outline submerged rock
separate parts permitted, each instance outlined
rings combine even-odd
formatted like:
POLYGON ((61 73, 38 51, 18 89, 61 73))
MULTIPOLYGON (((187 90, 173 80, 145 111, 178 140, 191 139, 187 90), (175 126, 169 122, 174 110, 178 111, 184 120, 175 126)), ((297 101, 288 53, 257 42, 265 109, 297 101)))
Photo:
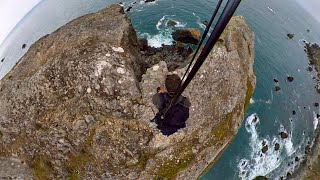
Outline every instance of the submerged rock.
MULTIPOLYGON (((221 37, 226 43, 221 43, 212 50, 200 70, 184 93, 191 100, 190 116, 187 122, 187 127, 168 137, 162 135, 151 121, 157 110, 150 100, 157 87, 162 86, 168 71, 167 65, 163 60, 147 69, 146 55, 142 55, 138 43, 136 33, 122 7, 118 5, 113 5, 96 13, 83 16, 74 20, 33 44, 19 62, 0 82, 0 129, 3 135, 0 141, 1 156, 17 155, 33 173, 35 179, 66 179, 71 177, 77 179, 196 179, 231 141, 236 134, 244 118, 244 112, 255 87, 255 76, 253 72, 254 48, 254 35, 243 18, 234 16, 221 37)), ((181 76, 186 69, 181 67, 173 72, 181 76)), ((0 159, 0 165, 4 160, 0 159)))
POLYGON ((176 24, 178 23, 172 20, 169 20, 166 25, 170 27, 178 25, 176 24))
POLYGON ((156 0, 144 0, 145 3, 154 2, 156 0))
POLYGON ((281 89, 281 87, 280 86, 276 86, 275 89, 275 91, 280 91, 281 89))
POLYGON ((23 44, 22 47, 22 49, 25 49, 26 48, 26 44, 23 44))
POLYGON ((295 79, 291 76, 288 76, 287 79, 290 83, 291 82, 295 79))
POLYGON ((0 60, 2 61, 0 62, 4 62, 5 58, 4 58, 0 60))
POLYGON ((287 36, 290 40, 291 39, 295 36, 293 33, 288 33, 287 36))
POLYGON ((274 82, 276 83, 280 82, 276 79, 274 79, 274 82))
POLYGON ((197 29, 191 28, 193 29, 179 29, 172 33, 172 36, 175 41, 179 41, 185 43, 195 44, 195 45, 199 43, 201 36, 200 31, 197 29))

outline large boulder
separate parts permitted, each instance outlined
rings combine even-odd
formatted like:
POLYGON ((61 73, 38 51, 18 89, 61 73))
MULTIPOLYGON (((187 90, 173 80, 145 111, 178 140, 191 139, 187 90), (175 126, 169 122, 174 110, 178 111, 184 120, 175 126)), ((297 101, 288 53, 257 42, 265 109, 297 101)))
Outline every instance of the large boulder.
MULTIPOLYGON (((254 35, 243 18, 235 16, 229 24, 219 42, 210 53, 207 60, 183 95, 190 97, 191 105, 187 127, 168 137, 163 135, 150 121, 157 111, 151 100, 152 95, 156 92, 156 88, 163 85, 165 77, 169 72, 166 63, 162 61, 146 70, 144 60, 141 55, 136 35, 129 19, 120 5, 113 5, 96 13, 83 16, 67 24, 33 44, 19 62, 0 82, 0 158, 0 165, 13 156, 26 163, 26 175, 31 169, 33 178, 43 179, 194 179, 200 175, 231 141, 239 129, 255 85, 255 77, 253 71, 254 47, 254 35)), ((186 67, 172 72, 182 75, 186 67)))
POLYGON ((190 29, 177 29, 174 33, 173 31, 172 36, 175 41, 179 41, 184 43, 188 43, 195 44, 195 45, 199 43, 201 36, 200 31, 197 29, 192 28, 190 29))

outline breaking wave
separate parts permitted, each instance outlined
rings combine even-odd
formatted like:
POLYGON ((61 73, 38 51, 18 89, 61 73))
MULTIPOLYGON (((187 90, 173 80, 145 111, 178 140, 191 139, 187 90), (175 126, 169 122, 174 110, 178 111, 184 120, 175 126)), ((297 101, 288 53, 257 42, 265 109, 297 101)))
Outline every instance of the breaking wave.
POLYGON ((164 44, 165 45, 171 45, 173 44, 172 33, 177 28, 182 28, 186 26, 188 24, 181 21, 183 20, 181 20, 177 19, 175 15, 165 15, 157 22, 156 27, 156 28, 158 32, 157 34, 153 34, 145 33, 139 34, 140 37, 143 37, 147 39, 148 41, 148 45, 152 47, 160 47, 164 44), (176 24, 174 27, 170 27, 167 25, 169 21, 173 21, 177 23, 176 24))
MULTIPOLYGON (((282 139, 280 136, 268 137, 265 138, 259 137, 259 134, 257 130, 257 126, 259 125, 260 120, 257 114, 252 114, 246 119, 245 126, 247 132, 251 134, 250 141, 249 145, 251 149, 250 158, 248 159, 244 158, 239 161, 238 166, 239 173, 238 175, 240 179, 246 179, 251 180, 258 176, 265 176, 274 170, 279 167, 284 159, 282 159, 281 154, 285 152, 288 156, 292 155, 295 151, 293 147, 292 138, 292 134, 288 132, 288 138, 282 139), (264 146, 268 147, 267 151, 264 153, 261 151, 264 146), (279 144, 279 150, 275 150, 275 144, 279 144)), ((287 132, 282 125, 279 127, 280 132, 287 132)))

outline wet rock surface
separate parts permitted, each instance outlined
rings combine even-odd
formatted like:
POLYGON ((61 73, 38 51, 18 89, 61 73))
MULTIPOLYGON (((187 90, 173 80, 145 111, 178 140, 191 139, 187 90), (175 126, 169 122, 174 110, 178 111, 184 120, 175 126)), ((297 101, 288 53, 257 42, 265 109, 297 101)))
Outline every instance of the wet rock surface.
MULTIPOLYGON (((142 51, 131 23, 121 6, 113 5, 96 13, 83 16, 69 23, 33 44, 19 62, 0 82, 0 165, 14 156, 25 164, 21 177, 30 177, 30 170, 34 179, 188 179, 196 179, 229 143, 240 127, 244 117, 244 111, 248 105, 255 86, 255 76, 253 72, 254 46, 254 35, 243 18, 239 17, 232 18, 221 39, 209 55, 207 60, 184 93, 191 100, 190 117, 187 122, 187 127, 168 137, 162 135, 151 121, 157 111, 151 100, 156 88, 163 85, 170 63, 165 63, 167 56, 158 61, 150 63, 148 58, 154 55, 146 50, 142 51)), ((186 67, 180 69, 172 68, 172 72, 182 76, 186 67)))
POLYGON ((199 43, 201 36, 200 31, 197 29, 192 28, 190 29, 177 29, 174 33, 173 31, 172 36, 175 41, 179 41, 185 43, 195 44, 195 45, 199 43))

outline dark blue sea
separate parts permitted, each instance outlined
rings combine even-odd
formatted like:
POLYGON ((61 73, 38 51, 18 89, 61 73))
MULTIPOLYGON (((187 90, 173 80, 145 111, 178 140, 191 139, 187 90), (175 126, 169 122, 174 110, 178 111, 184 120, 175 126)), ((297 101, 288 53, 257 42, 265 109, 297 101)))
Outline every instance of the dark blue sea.
MULTIPOLYGON (((255 59, 254 68, 257 78, 257 85, 248 111, 242 125, 236 137, 217 162, 207 173, 200 178, 204 180, 211 179, 225 180, 242 179, 252 179, 259 175, 266 176, 271 179, 278 179, 286 176, 288 172, 292 173, 304 157, 305 146, 312 141, 315 131, 318 127, 318 120, 316 116, 320 109, 312 104, 320 101, 319 94, 314 90, 316 73, 307 71, 308 61, 303 46, 303 40, 320 43, 320 24, 307 12, 292 0, 243 0, 235 15, 244 16, 250 26, 255 33, 255 59), (267 154, 261 152, 263 140, 268 146, 267 154), (278 135, 282 131, 289 133, 288 139, 283 139, 278 135), (279 81, 281 91, 275 92, 275 78, 279 81), (295 33, 294 39, 287 39, 287 33, 295 33), (280 143, 280 151, 274 150, 274 143, 280 143), (293 82, 286 81, 289 75, 295 77, 293 82), (258 117, 258 121, 253 121, 254 116, 258 117), (295 161, 297 156, 299 160, 295 161)), ((36 40, 45 35, 52 32, 64 24, 75 18, 88 13, 95 12, 110 4, 121 2, 114 0, 43 0, 30 12, 19 23, 0 46, 0 59, 6 57, 5 61, 0 63, 0 79, 4 76, 36 40), (27 48, 22 50, 21 45, 27 43, 27 48)), ((218 0, 158 0, 153 3, 146 4, 141 1, 129 1, 123 0, 124 7, 134 7, 128 13, 139 36, 148 38, 150 45, 158 47, 162 44, 168 44, 172 43, 171 33, 174 29, 167 27, 166 22, 173 19, 178 22, 177 28, 198 28, 204 30, 202 22, 209 19, 218 0)))

